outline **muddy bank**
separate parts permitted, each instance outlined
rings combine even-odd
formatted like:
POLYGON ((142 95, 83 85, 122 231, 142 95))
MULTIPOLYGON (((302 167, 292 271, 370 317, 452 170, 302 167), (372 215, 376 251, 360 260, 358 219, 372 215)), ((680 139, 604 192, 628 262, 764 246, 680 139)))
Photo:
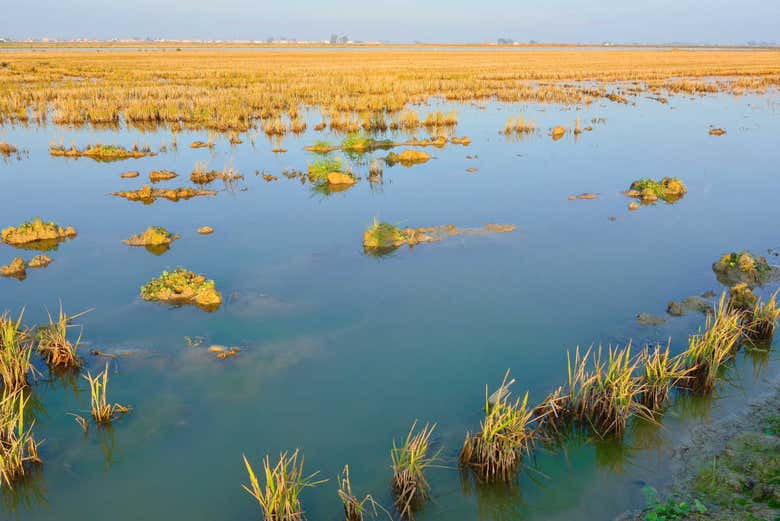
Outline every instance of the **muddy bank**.
POLYGON ((741 410, 709 423, 693 426, 689 439, 674 449, 667 462, 673 477, 672 485, 661 491, 659 502, 640 511, 632 511, 616 517, 614 521, 636 521, 648 519, 681 519, 733 521, 752 519, 777 519, 780 514, 780 484, 777 477, 780 473, 780 377, 776 377, 767 390, 755 397, 741 410), (687 504, 690 510, 687 514, 669 518, 670 512, 682 503, 687 504), (704 507, 704 511, 697 507, 697 499, 704 507))

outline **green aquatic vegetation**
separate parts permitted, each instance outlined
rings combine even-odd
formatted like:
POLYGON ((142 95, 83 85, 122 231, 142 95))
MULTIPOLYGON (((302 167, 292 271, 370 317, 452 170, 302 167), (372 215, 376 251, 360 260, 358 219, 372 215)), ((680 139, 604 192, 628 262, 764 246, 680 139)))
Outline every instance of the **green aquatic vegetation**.
POLYGON ((194 304, 203 309, 211 311, 217 309, 222 301, 222 297, 215 287, 215 282, 179 266, 172 272, 165 271, 157 278, 152 280, 141 288, 141 296, 144 300, 170 303, 175 305, 194 304))
POLYGON ((483 482, 503 481, 507 482, 511 481, 524 454, 530 454, 534 444, 534 433, 530 426, 534 420, 534 411, 528 407, 528 393, 514 401, 510 401, 507 380, 509 373, 508 371, 501 385, 493 395, 495 399, 491 401, 487 387, 485 391, 484 418, 481 423, 479 432, 473 436, 468 432, 459 456, 460 464, 471 468, 479 480, 483 482))
POLYGON ((751 254, 748 250, 740 252, 731 252, 723 255, 717 262, 713 264, 713 269, 720 280, 734 283, 743 282, 750 285, 761 284, 767 281, 772 274, 773 269, 768 263, 765 257, 751 254))
POLYGON ((10 227, 3 229, 0 233, 1 240, 10 245, 21 247, 27 247, 32 244, 33 249, 35 243, 43 243, 52 242, 55 244, 68 238, 76 237, 77 231, 71 227, 63 227, 53 221, 47 222, 43 221, 40 217, 37 217, 16 227, 10 227))
POLYGON ((393 250, 408 242, 409 238, 407 233, 396 226, 386 222, 380 222, 375 218, 372 224, 364 233, 363 240, 363 248, 368 252, 385 252, 393 250))
POLYGON ((664 503, 660 499, 657 491, 654 487, 646 486, 642 489, 646 506, 643 512, 643 519, 646 521, 672 521, 688 519, 691 514, 705 514, 709 511, 704 504, 697 498, 690 501, 668 498, 664 503))
POLYGON ((69 148, 62 145, 50 144, 50 155, 54 156, 75 157, 88 157, 97 161, 107 162, 156 155, 149 146, 139 147, 136 145, 129 149, 118 145, 102 144, 99 143, 94 145, 88 145, 82 150, 77 149, 74 145, 69 148))
POLYGON ((429 496, 430 487, 423 473, 438 460, 439 451, 430 456, 428 454, 431 436, 435 428, 435 424, 431 425, 426 424, 420 431, 415 433, 416 425, 416 420, 409 431, 403 443, 397 446, 394 440, 391 455, 393 474, 392 486, 395 497, 395 504, 396 508, 403 518, 412 518, 414 510, 429 496))
POLYGON ((366 152, 379 149, 386 149, 394 147, 395 143, 391 140, 377 140, 363 133, 350 133, 342 140, 341 149, 346 152, 358 152, 356 153, 366 152))
POLYGON ((344 167, 342 158, 322 158, 316 160, 308 165, 308 177, 312 183, 323 183, 327 182, 328 174, 336 172, 342 172, 344 167))
POLYGON ((321 140, 316 140, 312 145, 305 147, 305 150, 316 153, 321 154, 326 154, 332 151, 338 150, 340 148, 329 141, 321 140))
POLYGON ((305 476, 303 470, 304 461, 302 455, 298 461, 299 452, 297 448, 292 454, 285 452, 280 454, 279 460, 272 468, 268 455, 263 460, 263 466, 265 482, 262 486, 246 456, 242 456, 249 478, 249 485, 242 484, 243 489, 256 499, 263 512, 264 521, 303 521, 304 514, 299 497, 305 488, 312 488, 328 480, 315 480, 318 472, 305 476))
POLYGON ((627 195, 641 199, 645 202, 651 202, 660 199, 669 203, 677 201, 687 193, 687 189, 684 183, 676 177, 665 177, 659 181, 647 178, 642 179, 632 182, 627 195))

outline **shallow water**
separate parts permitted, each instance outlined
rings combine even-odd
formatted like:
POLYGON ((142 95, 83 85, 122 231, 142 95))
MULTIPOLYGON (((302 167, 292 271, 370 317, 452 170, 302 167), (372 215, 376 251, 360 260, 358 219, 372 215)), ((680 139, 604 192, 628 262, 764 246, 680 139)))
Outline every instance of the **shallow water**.
MULTIPOLYGON (((566 379, 566 351, 582 345, 671 340, 677 352, 704 320, 698 313, 671 319, 660 327, 640 327, 634 320, 638 311, 663 315, 667 301, 722 288, 710 267, 726 251, 748 249, 761 253, 780 245, 776 227, 780 120, 776 96, 702 98, 672 97, 669 106, 643 99, 634 107, 600 102, 576 111, 537 105, 458 106, 458 134, 472 137, 472 145, 429 149, 436 158, 423 166, 386 168, 382 188, 364 179, 350 190, 326 197, 280 175, 284 168, 304 169, 313 156, 302 148, 326 135, 312 131, 282 141, 288 153, 275 155, 264 135, 232 147, 221 137, 213 150, 188 148, 206 132, 181 132, 178 149, 147 158, 112 163, 49 157, 48 142, 171 145, 171 132, 4 127, 1 139, 28 150, 30 157, 0 162, 0 228, 38 216, 77 228, 78 237, 59 246, 48 269, 28 271, 27 280, 0 279, 0 309, 25 310, 27 323, 41 322, 61 299, 69 312, 95 308, 83 318, 85 351, 129 352, 112 363, 109 397, 134 409, 109 430, 90 429, 86 436, 66 412, 86 413, 90 401, 84 380, 40 382, 34 391, 39 403, 35 433, 45 440, 42 469, 14 494, 5 490, 2 517, 30 520, 116 519, 258 519, 258 509, 239 484, 246 481, 242 452, 258 467, 263 454, 301 447, 309 471, 319 470, 330 482, 303 494, 310 520, 341 519, 334 477, 348 463, 354 488, 389 505, 389 448, 416 420, 438 423, 435 438, 447 467, 428 472, 434 497, 419 514, 418 520, 533 520, 608 519, 625 509, 641 506, 641 486, 667 482, 669 449, 695 424, 739 408, 779 371, 775 354, 760 365, 741 355, 715 400, 675 404, 660 429, 634 431, 623 443, 572 443, 565 454, 538 452, 535 470, 523 470, 515 487, 472 488, 462 484, 455 460, 466 431, 477 429, 485 384, 496 387, 508 367, 518 380, 515 392, 527 389, 535 402, 566 379), (516 233, 451 238, 379 259, 362 254, 361 235, 373 217, 409 226, 517 224, 516 233), (215 197, 143 205, 107 195, 147 184, 148 170, 166 168, 181 176, 158 186, 185 186, 196 160, 219 169, 230 162, 246 179, 215 197), (138 295, 141 284, 180 264, 214 279, 226 302, 214 313, 143 302, 138 295), (634 178, 680 176, 690 193, 673 205, 662 203, 630 212, 624 191, 634 178), (497 133, 509 116, 523 114, 543 128, 606 117, 576 140, 570 134, 556 143, 543 133, 512 142, 497 133), (183 237, 160 257, 120 242, 150 225, 162 225, 183 237), (205 351, 210 343, 241 347, 239 356, 221 362, 205 351), (599 193, 597 200, 566 200, 582 191, 599 193), (205 337, 205 347, 189 348, 183 337, 205 337), (725 137, 708 136, 709 124, 727 128, 725 137), (254 170, 279 175, 279 182, 266 183, 254 170), (140 170, 138 179, 119 179, 124 170, 140 170), (210 225, 216 233, 200 237, 195 229, 210 225)), ((0 244, 0 264, 31 253, 0 244)), ((89 370, 101 370, 106 359, 85 356, 89 370)), ((448 104, 433 104, 430 110, 450 110, 448 104)), ((353 167, 364 178, 368 163, 353 167)))

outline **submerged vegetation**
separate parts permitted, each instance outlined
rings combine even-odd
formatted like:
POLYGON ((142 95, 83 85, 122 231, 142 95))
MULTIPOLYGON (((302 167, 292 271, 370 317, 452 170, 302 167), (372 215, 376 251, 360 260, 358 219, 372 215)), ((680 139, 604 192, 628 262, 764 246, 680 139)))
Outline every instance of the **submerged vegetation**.
POLYGON ((152 280, 141 288, 141 297, 145 300, 162 302, 177 305, 193 304, 207 311, 214 311, 219 307, 222 301, 222 295, 216 290, 214 281, 180 267, 171 272, 165 271, 157 278, 152 280))

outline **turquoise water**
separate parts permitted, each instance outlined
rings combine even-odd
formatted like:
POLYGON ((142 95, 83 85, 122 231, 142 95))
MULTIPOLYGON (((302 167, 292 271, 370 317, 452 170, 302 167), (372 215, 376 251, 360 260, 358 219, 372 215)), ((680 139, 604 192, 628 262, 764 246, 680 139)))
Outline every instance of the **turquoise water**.
MULTIPOLYGON (((311 520, 337 520, 342 516, 334 479, 344 464, 350 464, 353 488, 389 506, 390 447, 415 421, 437 423, 435 438, 446 468, 429 471, 433 498, 418 515, 418 520, 522 520, 609 519, 625 509, 641 506, 641 487, 647 482, 661 487, 668 478, 667 456, 692 425, 740 407, 779 371, 773 352, 763 368, 740 356, 729 383, 693 411, 678 404, 667 414, 663 428, 632 433, 623 443, 572 443, 565 455, 539 451, 534 469, 524 469, 515 487, 466 487, 456 467, 464 432, 478 428, 485 384, 495 389, 508 367, 534 402, 566 380, 566 351, 595 344, 671 342, 678 352, 704 316, 693 313, 657 327, 639 327, 634 318, 639 311, 663 315, 668 301, 722 289, 710 267, 726 251, 749 249, 760 254, 778 246, 776 194, 780 191, 777 98, 761 97, 673 98, 668 106, 641 99, 635 107, 601 102, 576 110, 534 105, 432 105, 421 110, 458 110, 457 136, 471 136, 472 145, 428 149, 436 158, 421 166, 385 168, 383 187, 370 185, 367 162, 352 167, 363 179, 350 190, 326 197, 280 175, 284 168, 304 169, 314 157, 302 148, 318 139, 341 139, 312 131, 284 139, 285 154, 273 154, 264 135, 233 147, 221 136, 212 150, 188 148, 206 132, 180 132, 178 149, 147 158, 112 163, 50 157, 48 142, 171 145, 171 131, 5 127, 0 138, 28 150, 28 158, 0 161, 0 227, 15 225, 36 215, 75 227, 80 235, 49 254, 55 261, 45 270, 28 270, 27 280, 0 279, 0 308, 16 312, 26 305, 26 323, 41 322, 60 300, 70 313, 95 308, 83 318, 86 368, 100 371, 107 359, 88 355, 90 349, 124 354, 111 364, 110 399, 134 408, 109 430, 92 429, 85 435, 67 412, 85 415, 90 403, 85 380, 43 379, 35 388, 38 438, 45 438, 42 469, 13 493, 6 491, 2 517, 27 520, 258 519, 260 511, 239 485, 246 481, 242 452, 259 468, 262 456, 300 447, 308 469, 331 481, 303 494, 304 506, 311 520), (151 169, 174 169, 181 177, 158 186, 184 186, 197 160, 219 169, 230 162, 246 179, 213 197, 145 205, 110 196, 110 192, 140 188, 151 169), (361 235, 374 217, 406 226, 516 224, 515 233, 454 237, 378 259, 362 254, 361 235), (140 300, 139 286, 178 264, 213 278, 226 301, 210 315, 193 307, 173 308, 140 300), (635 178, 680 176, 690 191, 680 202, 626 210, 630 200, 622 193, 635 178), (497 133, 509 116, 522 114, 544 128, 605 117, 591 132, 553 142, 544 132, 514 142, 497 133), (160 257, 120 241, 155 224, 183 235, 160 257), (239 356, 221 362, 205 350, 211 344, 241 347, 239 356), (567 200, 582 191, 599 193, 597 200, 567 200), (204 337, 204 347, 188 348, 183 337, 204 337), (727 128, 725 137, 708 136, 710 124, 727 128), (265 183, 255 169, 280 176, 279 182, 265 183), (125 169, 142 172, 138 179, 119 179, 125 169), (205 224, 216 229, 209 237, 194 232, 205 224)), ((1 245, 0 264, 32 253, 1 245)))

